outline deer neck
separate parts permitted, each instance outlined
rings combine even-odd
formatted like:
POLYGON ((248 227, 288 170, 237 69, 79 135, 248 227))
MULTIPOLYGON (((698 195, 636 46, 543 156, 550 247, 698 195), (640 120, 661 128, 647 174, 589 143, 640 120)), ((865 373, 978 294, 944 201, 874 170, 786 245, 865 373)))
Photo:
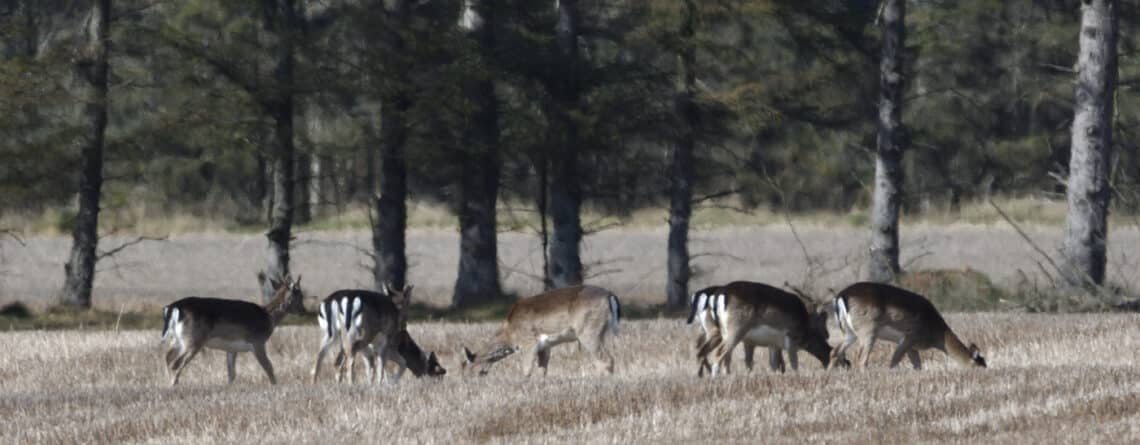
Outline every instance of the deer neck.
POLYGON ((289 298, 291 291, 286 287, 277 291, 274 297, 270 302, 262 307, 267 313, 273 325, 276 326, 284 319, 288 312, 290 300, 289 298))
POLYGON ((968 347, 950 330, 946 329, 943 335, 943 350, 949 356, 960 364, 970 366, 973 362, 972 353, 968 347))

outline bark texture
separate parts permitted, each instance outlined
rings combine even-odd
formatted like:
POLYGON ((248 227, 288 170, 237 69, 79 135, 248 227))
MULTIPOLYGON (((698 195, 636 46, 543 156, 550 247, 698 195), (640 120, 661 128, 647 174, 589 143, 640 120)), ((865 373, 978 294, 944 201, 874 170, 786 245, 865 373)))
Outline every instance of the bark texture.
MULTIPOLYGON (((269 97, 263 101, 263 106, 274 122, 272 157, 273 173, 273 205, 270 216, 270 228, 266 235, 268 242, 268 259, 265 272, 268 277, 279 282, 290 276, 290 253, 291 231, 294 219, 295 181, 294 101, 294 33, 298 25, 298 14, 294 0, 279 0, 266 3, 266 26, 278 39, 275 58, 273 89, 269 97)), ((263 287, 263 302, 269 302, 274 296, 272 292, 263 287)))
POLYGON ((681 308, 687 306, 688 286, 691 271, 688 244, 689 226, 692 208, 694 165, 694 152, 696 141, 696 127, 699 115, 695 100, 695 53, 694 42, 697 7, 696 0, 685 0, 685 18, 680 31, 682 46, 679 56, 679 76, 674 106, 677 120, 677 134, 671 157, 669 234, 668 238, 666 303, 669 308, 681 308))
POLYGON ((1062 250, 1064 279, 1072 286, 1103 284, 1105 272, 1108 228, 1108 213, 1111 191, 1108 179, 1112 152, 1114 101, 1117 73, 1118 2, 1114 0, 1082 0, 1081 21, 1073 123, 1071 133, 1071 149, 1067 193, 1068 209, 1062 250))
MULTIPOLYGON (((494 300, 501 295, 497 257, 496 209, 500 175, 498 105, 493 81, 489 73, 474 74, 465 87, 465 93, 472 109, 464 129, 460 157, 462 164, 459 211, 460 249, 458 272, 451 305, 458 307, 469 306, 494 300)), ((489 2, 467 0, 462 26, 479 49, 483 67, 490 67, 489 59, 494 47, 494 12, 489 2)))
MULTIPOLYGON (((381 111, 380 180, 378 196, 375 201, 375 218, 373 228, 374 271, 374 287, 380 291, 387 283, 400 290, 406 285, 407 260, 406 255, 407 185, 406 146, 409 132, 407 115, 413 103, 407 88, 410 80, 403 76, 397 80, 397 86, 381 98, 381 111)), ((404 0, 395 0, 386 5, 401 25, 409 23, 409 7, 404 0)), ((408 45, 398 33, 392 33, 389 44, 395 52, 402 53, 408 45)))
POLYGON ((871 222, 870 260, 867 279, 878 282, 889 282, 900 272, 898 224, 903 190, 904 172, 902 162, 904 150, 901 117, 903 102, 902 94, 904 89, 903 54, 905 47, 905 0, 884 0, 879 23, 882 36, 880 67, 880 94, 877 133, 875 184, 871 222))
POLYGON ((65 268, 65 281, 58 298, 60 305, 82 308, 90 308, 95 269, 97 259, 98 227, 103 170, 104 137, 108 119, 109 31, 112 4, 111 0, 96 0, 84 24, 84 36, 86 40, 74 63, 78 84, 75 92, 82 104, 82 118, 86 127, 81 144, 81 165, 78 200, 79 207, 72 235, 72 248, 65 268))
POLYGON ((552 82, 552 95, 555 103, 549 116, 555 139, 555 145, 551 158, 549 210, 552 221, 553 235, 550 241, 548 271, 552 287, 559 288, 583 283, 583 271, 580 255, 582 232, 580 219, 581 189, 578 173, 579 136, 576 123, 571 116, 571 111, 578 106, 580 90, 576 72, 579 68, 579 53, 578 49, 579 21, 578 0, 562 0, 557 2, 558 18, 556 33, 561 67, 559 77, 552 82))

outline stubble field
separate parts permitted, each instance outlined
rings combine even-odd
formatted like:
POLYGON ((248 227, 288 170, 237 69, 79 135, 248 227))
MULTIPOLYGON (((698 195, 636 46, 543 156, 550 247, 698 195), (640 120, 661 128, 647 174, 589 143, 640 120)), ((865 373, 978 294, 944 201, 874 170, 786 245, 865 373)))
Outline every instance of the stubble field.
POLYGON ((668 443, 721 440, 760 443, 905 443, 928 442, 1005 443, 1138 443, 1140 437, 1140 369, 1135 364, 1140 344, 1140 316, 1132 314, 1044 315, 1004 314, 952 314, 947 319, 961 336, 982 346, 991 368, 983 370, 963 369, 940 353, 923 353, 926 370, 885 369, 889 347, 880 342, 869 370, 823 371, 815 360, 803 354, 799 373, 777 374, 761 368, 745 373, 738 355, 734 375, 710 380, 696 378, 691 346, 696 328, 672 319, 623 322, 622 333, 610 345, 618 363, 615 376, 598 375, 573 346, 556 347, 549 377, 522 378, 520 357, 507 358, 486 377, 459 377, 456 349, 461 344, 477 344, 494 330, 495 324, 424 323, 410 326, 411 334, 427 349, 437 350, 450 373, 439 382, 406 378, 398 385, 335 384, 327 373, 317 385, 305 383, 319 338, 316 326, 284 326, 270 342, 270 355, 282 384, 270 386, 250 355, 240 356, 237 384, 226 387, 223 353, 203 353, 189 366, 178 388, 169 388, 161 365, 157 331, 33 331, 0 333, 0 443, 236 443, 455 442, 539 442, 668 443))

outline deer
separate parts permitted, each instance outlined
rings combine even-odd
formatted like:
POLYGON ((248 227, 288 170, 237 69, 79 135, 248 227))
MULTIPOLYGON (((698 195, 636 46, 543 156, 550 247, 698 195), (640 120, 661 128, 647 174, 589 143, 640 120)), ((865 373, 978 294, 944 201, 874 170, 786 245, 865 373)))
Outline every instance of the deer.
POLYGON ((876 340, 881 339, 898 344, 890 360, 890 368, 896 367, 905 355, 917 371, 921 369, 920 350, 936 349, 944 352, 959 364, 970 367, 986 367, 986 361, 975 344, 965 345, 950 328, 940 313, 931 302, 921 295, 887 284, 868 282, 860 282, 851 285, 840 291, 833 301, 835 317, 845 338, 841 345, 833 351, 833 356, 845 360, 847 351, 856 341, 860 341, 861 356, 856 363, 859 368, 866 368, 876 340))
POLYGON ((730 355, 738 343, 745 343, 746 349, 758 346, 768 346, 770 355, 769 363, 773 370, 783 370, 782 350, 786 350, 789 354, 788 361, 793 370, 798 370, 798 350, 804 349, 820 361, 824 368, 828 367, 831 357, 831 349, 827 342, 826 313, 810 311, 800 297, 778 288, 761 283, 742 281, 735 281, 723 286, 711 288, 704 291, 705 298, 700 298, 701 292, 695 297, 688 322, 690 323, 700 315, 707 318, 701 320, 706 327, 705 341, 699 344, 698 359, 704 362, 711 355, 710 375, 715 376, 727 365, 730 355))
MULTIPOLYGON (((364 290, 337 290, 324 299, 319 307, 318 322, 322 330, 322 341, 312 373, 312 381, 316 383, 324 357, 328 350, 340 340, 340 350, 336 361, 338 382, 342 379, 346 369, 350 382, 355 382, 354 368, 357 354, 364 353, 370 381, 377 380, 375 362, 377 355, 381 358, 381 379, 385 373, 383 364, 390 360, 401 366, 400 375, 409 364, 420 369, 433 369, 430 359, 434 356, 405 358, 400 356, 401 334, 406 335, 406 317, 405 310, 410 298, 412 286, 405 286, 403 290, 397 290, 389 284, 384 284, 383 293, 364 290)), ((435 367, 442 369, 435 360, 435 367)))
MULTIPOLYGON (((713 317, 712 312, 708 310, 709 295, 716 296, 721 286, 712 286, 693 293, 690 298, 691 310, 686 324, 691 324, 695 321, 699 321, 702 329, 697 339, 696 344, 698 367, 698 377, 702 377, 706 371, 711 371, 710 353, 721 343, 720 330, 713 317)), ((753 358, 755 349, 758 345, 751 343, 748 339, 744 339, 745 366, 750 371, 753 367, 753 358)), ((769 361, 771 369, 783 371, 784 367, 782 355, 773 354, 770 349, 769 361)), ((726 373, 730 372, 731 354, 725 357, 724 369, 726 373)))
POLYGON ((521 350, 528 350, 524 376, 531 377, 535 365, 542 369, 543 377, 547 375, 551 349, 557 345, 574 342, 592 358, 596 369, 611 374, 614 370, 614 359, 605 346, 607 336, 618 336, 621 313, 621 302, 614 293, 601 287, 580 285, 553 290, 519 300, 512 306, 501 327, 477 355, 463 345, 461 355, 464 359, 462 367, 465 374, 478 366, 480 375, 486 375, 493 364, 521 350))
POLYGON ((168 372, 172 374, 171 386, 176 386, 186 366, 204 347, 226 351, 226 361, 229 385, 234 382, 236 375, 236 360, 238 352, 252 352, 273 385, 277 383, 271 363, 266 353, 266 343, 276 327, 288 313, 297 313, 302 306, 303 296, 300 286, 301 275, 294 281, 287 277, 281 281, 265 277, 264 273, 259 273, 258 278, 263 286, 270 285, 276 290, 273 299, 263 306, 246 301, 216 298, 188 297, 176 301, 164 307, 162 341, 171 340, 171 344, 165 355, 168 372))

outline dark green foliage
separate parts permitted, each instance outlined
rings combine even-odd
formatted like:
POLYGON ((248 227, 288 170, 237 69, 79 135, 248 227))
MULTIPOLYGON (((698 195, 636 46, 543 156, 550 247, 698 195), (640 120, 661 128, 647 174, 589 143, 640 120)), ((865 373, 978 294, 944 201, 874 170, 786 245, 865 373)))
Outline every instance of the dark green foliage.
MULTIPOLYGON (((305 2, 306 26, 296 31, 295 89, 305 116, 296 118, 297 148, 329 157, 321 206, 366 202, 375 183, 381 95, 400 89, 411 92, 408 184, 412 199, 454 203, 461 159, 474 148, 461 144, 462 128, 471 110, 463 94, 464 79, 483 76, 496 79, 502 159, 501 195, 509 202, 535 202, 538 164, 552 147, 549 105, 569 77, 582 89, 569 115, 580 127, 582 192, 588 207, 616 214, 667 204, 668 148, 676 127, 671 111, 678 47, 694 46, 700 92, 694 193, 697 197, 734 191, 745 206, 847 211, 869 203, 876 90, 875 1, 767 0, 702 2, 695 37, 679 38, 680 2, 636 0, 619 2, 581 1, 583 63, 567 71, 556 62, 554 1, 496 1, 496 48, 484 60, 457 26, 464 6, 460 0, 415 2, 412 23, 399 27, 377 2, 305 2), (407 47, 389 47, 390 34, 399 33, 407 47)), ((123 0, 115 3, 105 190, 107 208, 143 203, 152 213, 190 213, 256 227, 265 220, 265 162, 273 125, 261 112, 274 84, 247 80, 271 77, 274 37, 263 32, 260 2, 207 0, 153 3, 123 0)), ((991 194, 1060 196, 1062 188, 1050 174, 1066 175, 1079 1, 964 0, 909 2, 905 126, 909 129, 904 212, 944 209, 991 194)), ((34 0, 0 0, 0 203, 2 213, 57 211, 74 199, 75 171, 80 157, 66 148, 77 135, 67 60, 87 8, 74 2, 34 0)), ((1114 177, 1116 213, 1140 211, 1140 152, 1136 146, 1140 106, 1134 87, 1140 80, 1135 23, 1139 1, 1123 1, 1114 177)))

